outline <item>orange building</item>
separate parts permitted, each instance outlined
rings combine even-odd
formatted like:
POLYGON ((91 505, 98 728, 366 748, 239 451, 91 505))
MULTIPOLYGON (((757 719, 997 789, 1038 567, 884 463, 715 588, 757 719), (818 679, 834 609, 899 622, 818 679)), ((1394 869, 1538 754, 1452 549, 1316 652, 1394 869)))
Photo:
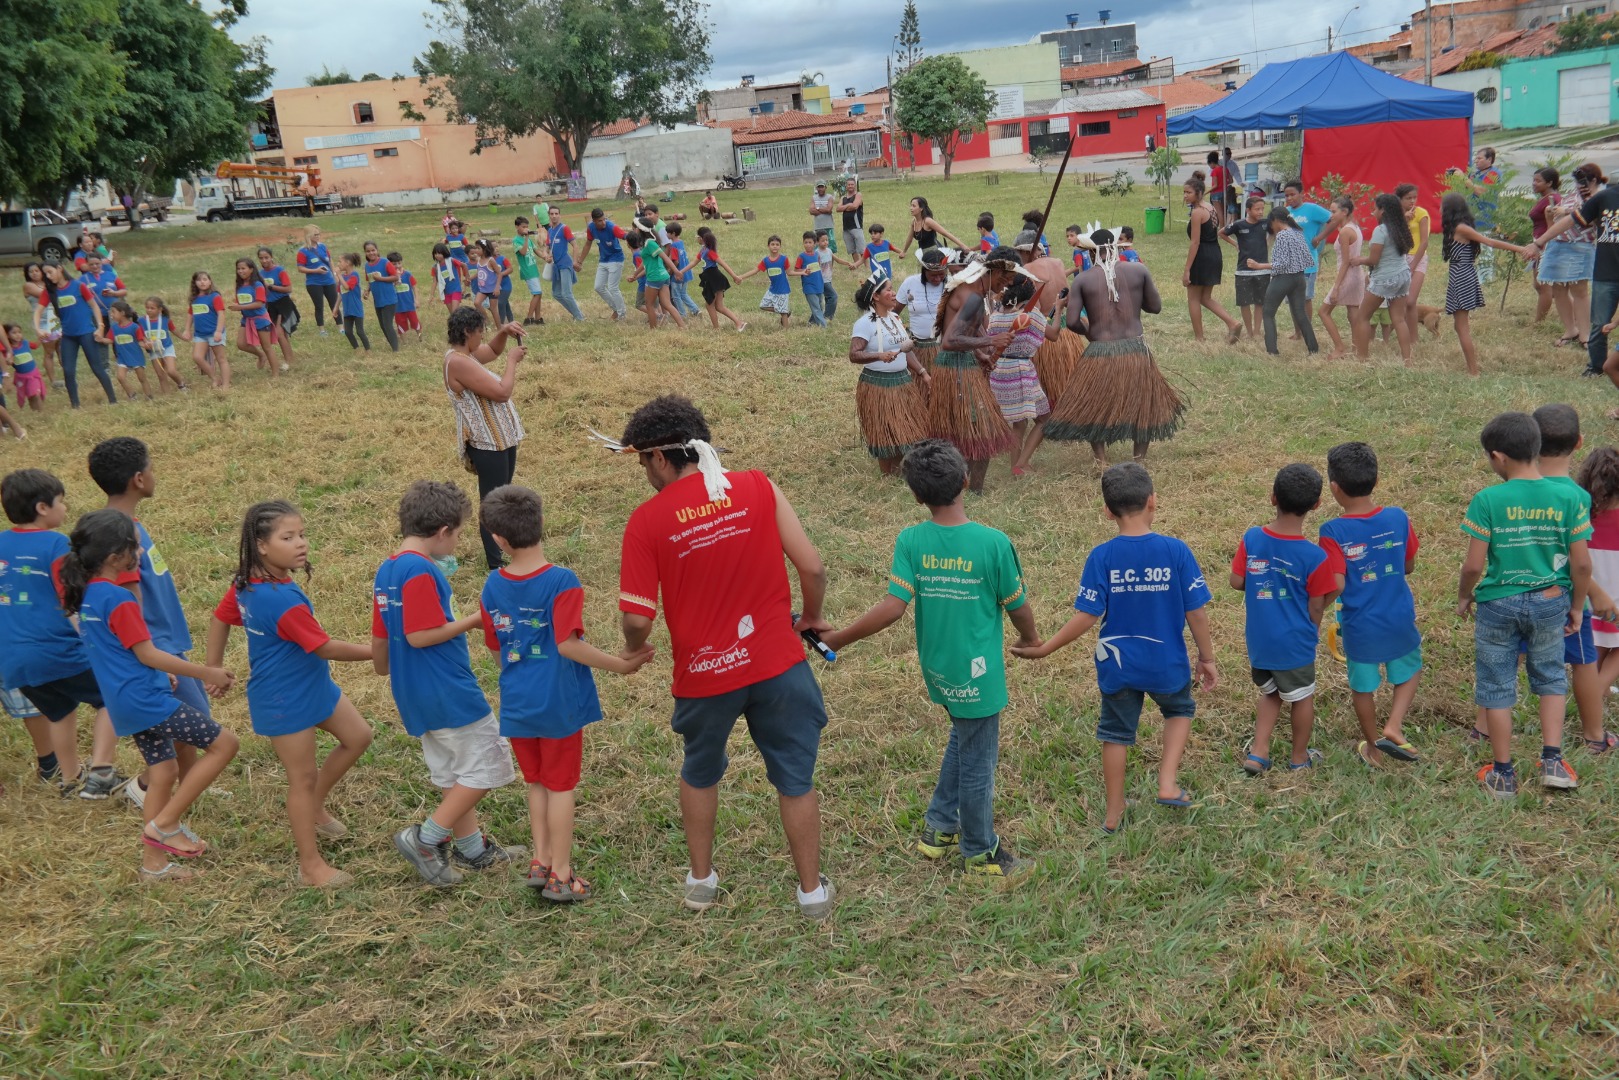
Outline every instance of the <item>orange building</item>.
POLYGON ((566 177, 556 145, 548 136, 538 135, 519 140, 511 148, 493 139, 479 143, 474 125, 452 123, 442 110, 428 108, 423 100, 429 91, 416 77, 276 90, 265 104, 266 119, 252 128, 255 160, 268 164, 319 167, 326 193, 365 196, 371 205, 438 203, 443 195, 477 198, 506 193, 493 189, 523 188, 526 194, 542 181, 566 177), (406 118, 406 107, 426 118, 420 121, 406 118))

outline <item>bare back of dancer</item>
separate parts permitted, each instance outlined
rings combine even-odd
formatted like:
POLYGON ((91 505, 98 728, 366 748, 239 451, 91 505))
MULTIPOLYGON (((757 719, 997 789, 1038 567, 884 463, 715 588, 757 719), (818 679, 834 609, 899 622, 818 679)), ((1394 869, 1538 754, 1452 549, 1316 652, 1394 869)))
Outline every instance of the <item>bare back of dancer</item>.
POLYGON ((1068 306, 1068 324, 1070 329, 1094 341, 1126 340, 1143 336, 1142 312, 1158 315, 1162 309, 1161 298, 1149 270, 1140 263, 1119 261, 1114 266, 1114 283, 1119 299, 1113 299, 1105 272, 1098 262, 1077 276, 1073 287, 1078 289, 1083 306, 1071 302, 1068 306))

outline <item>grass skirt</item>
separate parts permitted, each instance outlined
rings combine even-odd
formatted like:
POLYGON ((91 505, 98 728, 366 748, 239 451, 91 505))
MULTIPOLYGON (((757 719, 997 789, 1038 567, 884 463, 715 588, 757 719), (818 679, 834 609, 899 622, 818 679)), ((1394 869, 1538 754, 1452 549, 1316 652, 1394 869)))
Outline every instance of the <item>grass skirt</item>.
POLYGON ((986 460, 1014 448, 1017 443, 1016 434, 1005 419, 991 389, 987 375, 972 354, 940 350, 932 369, 932 387, 928 396, 929 434, 952 442, 969 461, 986 460))
POLYGON ((912 353, 923 370, 931 373, 934 363, 939 351, 938 340, 928 339, 926 340, 916 340, 912 353))
POLYGON ((1046 425, 1047 439, 1103 443, 1160 441, 1172 437, 1179 426, 1186 404, 1162 375, 1142 338, 1092 343, 1088 346, 1046 425))
POLYGON ((926 438, 928 433, 928 414, 926 401, 919 386, 906 370, 890 372, 862 371, 856 389, 856 409, 863 438, 870 456, 880 459, 900 457, 914 444, 926 438))
POLYGON ((1053 406, 1060 400, 1083 353, 1083 342, 1080 336, 1065 329, 1057 340, 1044 342, 1032 357, 1042 389, 1047 399, 1053 406))

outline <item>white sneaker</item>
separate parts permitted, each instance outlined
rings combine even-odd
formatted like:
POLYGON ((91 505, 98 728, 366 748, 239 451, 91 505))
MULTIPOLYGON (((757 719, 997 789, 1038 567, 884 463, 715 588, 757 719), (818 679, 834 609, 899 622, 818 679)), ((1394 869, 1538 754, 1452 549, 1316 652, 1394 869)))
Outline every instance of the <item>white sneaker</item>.
POLYGON ((124 797, 138 809, 144 811, 147 792, 145 788, 141 786, 139 779, 133 779, 122 788, 124 797))
POLYGON ((282 362, 279 367, 279 371, 283 373, 290 371, 290 365, 284 362, 282 362))

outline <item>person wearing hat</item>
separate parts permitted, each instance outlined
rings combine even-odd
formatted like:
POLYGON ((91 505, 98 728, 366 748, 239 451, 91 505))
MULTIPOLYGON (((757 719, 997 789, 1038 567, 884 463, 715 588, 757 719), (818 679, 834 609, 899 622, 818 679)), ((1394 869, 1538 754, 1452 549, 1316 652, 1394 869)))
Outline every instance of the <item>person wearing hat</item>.
POLYGON ((909 320, 909 335, 913 345, 911 353, 924 371, 930 371, 938 352, 937 313, 943 301, 945 283, 949 273, 949 256, 943 248, 934 247, 916 254, 922 270, 906 278, 896 291, 897 311, 905 313, 909 320))
POLYGON ((1142 263, 1121 260, 1113 233, 1099 228, 1089 235, 1096 251, 1092 267, 1078 274, 1073 286, 1080 302, 1068 305, 1068 327, 1090 342, 1046 424, 1047 439, 1089 442, 1099 468, 1106 468, 1106 447, 1109 442, 1131 441, 1136 462, 1144 461, 1150 443, 1174 436, 1186 405, 1159 370, 1144 340, 1141 313, 1160 314, 1163 302, 1150 273, 1142 263))
POLYGON ((835 240, 833 215, 834 197, 828 193, 826 181, 817 181, 808 212, 812 218, 812 230, 819 232, 824 231, 829 239, 830 249, 835 253, 837 249, 835 240))

